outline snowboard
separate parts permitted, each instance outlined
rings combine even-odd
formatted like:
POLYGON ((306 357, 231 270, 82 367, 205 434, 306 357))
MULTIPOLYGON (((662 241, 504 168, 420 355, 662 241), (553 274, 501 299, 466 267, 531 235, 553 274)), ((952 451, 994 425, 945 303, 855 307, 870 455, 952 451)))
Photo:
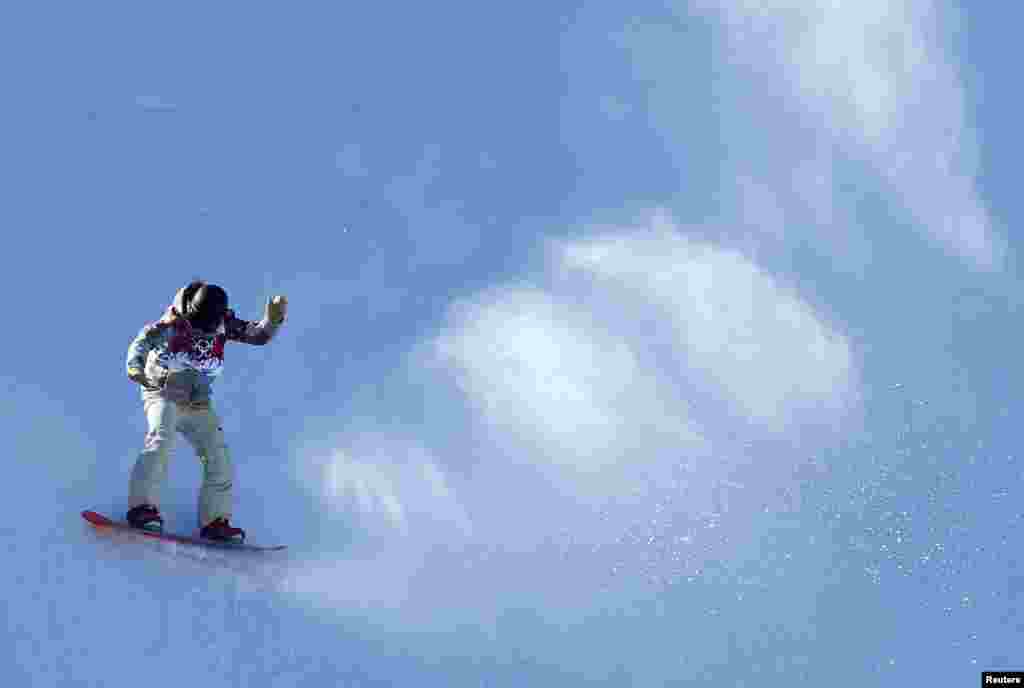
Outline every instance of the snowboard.
POLYGON ((126 521, 114 520, 94 511, 88 510, 82 512, 83 518, 94 526, 100 529, 107 528, 129 532, 158 540, 211 548, 259 552, 279 551, 285 549, 287 545, 265 546, 255 545, 244 542, 229 542, 206 539, 201 537, 163 532, 158 533, 132 527, 126 521))

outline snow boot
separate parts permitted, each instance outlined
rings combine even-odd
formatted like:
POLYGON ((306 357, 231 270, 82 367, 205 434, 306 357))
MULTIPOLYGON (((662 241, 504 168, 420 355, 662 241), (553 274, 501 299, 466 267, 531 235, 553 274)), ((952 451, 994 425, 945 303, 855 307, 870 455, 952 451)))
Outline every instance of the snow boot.
POLYGON ((202 528, 200 532, 200 536, 207 539, 221 541, 244 541, 245 537, 245 532, 243 529, 231 526, 227 518, 221 517, 214 520, 202 528))
POLYGON ((163 529, 163 520, 157 508, 151 505, 139 505, 130 509, 126 515, 126 519, 132 527, 152 532, 160 533, 163 529))

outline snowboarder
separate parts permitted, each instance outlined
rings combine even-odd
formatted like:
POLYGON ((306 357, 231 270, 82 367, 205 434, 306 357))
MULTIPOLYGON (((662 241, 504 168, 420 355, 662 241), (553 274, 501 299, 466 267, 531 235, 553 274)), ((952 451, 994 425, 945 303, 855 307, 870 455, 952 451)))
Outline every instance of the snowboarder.
POLYGON ((182 433, 194 448, 202 465, 202 481, 198 503, 200 536, 217 540, 242 540, 245 531, 230 524, 232 508, 233 467, 219 418, 211 399, 211 385, 222 369, 225 343, 231 341, 260 345, 270 342, 285 319, 288 299, 281 295, 268 299, 262 320, 257 322, 238 319, 229 307, 228 295, 222 287, 202 281, 193 281, 178 291, 172 304, 161 319, 142 328, 129 347, 127 358, 127 377, 142 386, 142 396, 148 427, 144 445, 131 472, 127 521, 134 527, 157 532, 162 531, 163 521, 159 509, 159 491, 166 476, 168 459, 176 431, 182 433))

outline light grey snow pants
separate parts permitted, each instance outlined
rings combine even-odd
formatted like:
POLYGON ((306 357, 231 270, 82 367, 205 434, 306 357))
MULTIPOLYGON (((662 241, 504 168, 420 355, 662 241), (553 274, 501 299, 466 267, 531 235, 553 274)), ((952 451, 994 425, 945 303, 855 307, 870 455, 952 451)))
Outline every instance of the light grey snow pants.
POLYGON ((196 451, 203 468, 203 479, 199 494, 199 522, 200 528, 218 517, 230 518, 232 508, 233 467, 218 416, 212 406, 198 408, 146 393, 143 398, 148 427, 143 449, 138 457, 131 474, 129 493, 129 507, 148 504, 159 507, 159 493, 166 477, 169 455, 173 446, 176 432, 181 432, 196 451))

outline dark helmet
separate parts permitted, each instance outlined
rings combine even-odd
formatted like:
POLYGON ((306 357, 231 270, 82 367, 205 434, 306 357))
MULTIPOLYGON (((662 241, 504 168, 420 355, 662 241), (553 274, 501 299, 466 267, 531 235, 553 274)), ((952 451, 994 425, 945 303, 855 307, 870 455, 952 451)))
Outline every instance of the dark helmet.
POLYGON ((194 281, 179 291, 175 301, 176 310, 189 321, 192 326, 207 332, 213 332, 219 327, 228 309, 228 296, 225 290, 220 286, 199 281, 194 281))

